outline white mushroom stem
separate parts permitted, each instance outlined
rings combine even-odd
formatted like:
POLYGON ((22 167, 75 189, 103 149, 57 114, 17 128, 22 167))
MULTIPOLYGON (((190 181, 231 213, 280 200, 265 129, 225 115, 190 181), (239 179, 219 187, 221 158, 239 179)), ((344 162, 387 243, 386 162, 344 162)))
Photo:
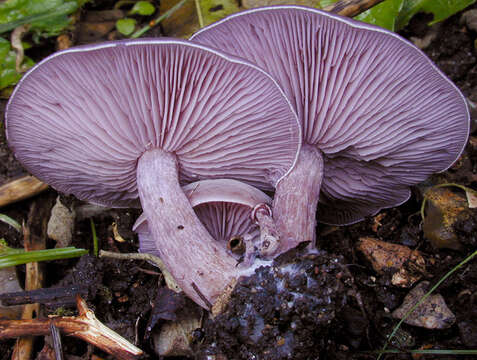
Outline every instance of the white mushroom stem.
POLYGON ((297 246, 300 242, 310 241, 313 247, 316 241, 316 212, 323 175, 324 163, 321 152, 315 147, 305 144, 302 148, 299 154, 298 160, 293 170, 281 180, 277 186, 273 202, 273 217, 276 223, 280 233, 280 245, 278 251, 274 254, 277 255, 297 246))
POLYGON ((144 153, 138 161, 137 170, 137 186, 143 210, 146 215, 151 236, 156 242, 160 257, 184 292, 197 303, 208 310, 217 298, 232 280, 238 276, 239 271, 236 260, 227 253, 225 247, 214 240, 196 216, 187 198, 180 187, 178 177, 178 165, 175 155, 158 149, 152 149, 144 153))

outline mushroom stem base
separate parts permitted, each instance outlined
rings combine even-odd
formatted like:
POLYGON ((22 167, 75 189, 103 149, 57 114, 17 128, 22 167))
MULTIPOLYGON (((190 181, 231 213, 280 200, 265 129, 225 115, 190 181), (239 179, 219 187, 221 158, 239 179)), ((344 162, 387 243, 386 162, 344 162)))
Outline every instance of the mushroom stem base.
POLYGON ((316 212, 323 175, 324 163, 322 154, 317 148, 309 145, 304 145, 300 152, 298 160, 293 170, 280 181, 276 189, 273 204, 273 216, 280 233, 280 244, 276 255, 295 247, 302 242, 310 241, 313 247, 316 241, 316 212))
POLYGON ((230 282, 238 276, 237 262, 234 258, 227 254, 225 248, 212 238, 195 214, 187 198, 180 187, 178 179, 178 167, 175 155, 158 149, 153 149, 144 153, 138 161, 137 170, 137 185, 142 206, 148 221, 149 230, 151 234, 150 240, 155 242, 146 247, 157 249, 159 255, 174 278, 183 291, 197 303, 208 310, 230 282))

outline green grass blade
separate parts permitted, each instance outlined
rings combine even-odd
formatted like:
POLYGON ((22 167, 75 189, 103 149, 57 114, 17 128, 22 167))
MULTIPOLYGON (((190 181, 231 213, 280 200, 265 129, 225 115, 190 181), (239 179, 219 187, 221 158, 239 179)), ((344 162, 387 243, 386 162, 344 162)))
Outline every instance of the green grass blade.
POLYGON ((1 221, 13 227, 19 232, 21 233, 21 225, 15 220, 8 216, 4 214, 0 214, 0 221, 1 221))
MULTIPOLYGON (((89 252, 84 249, 80 249, 73 247, 65 247, 67 248, 51 249, 40 250, 30 251, 23 251, 14 253, 10 253, 0 254, 0 269, 6 267, 19 265, 32 262, 49 261, 54 260, 65 259, 83 256, 89 252)), ((12 249, 17 251, 20 249, 12 249)))
MULTIPOLYGON (((182 0, 179 2, 164 13, 154 20, 151 22, 155 25, 156 25, 170 16, 177 10, 185 4, 187 0, 182 0)), ((146 25, 146 26, 138 30, 131 35, 130 38, 138 38, 151 29, 152 25, 146 25)))
POLYGON ((95 225, 92 219, 90 219, 90 222, 93 239, 93 252, 94 256, 98 257, 99 248, 98 244, 98 240, 96 230, 95 225))

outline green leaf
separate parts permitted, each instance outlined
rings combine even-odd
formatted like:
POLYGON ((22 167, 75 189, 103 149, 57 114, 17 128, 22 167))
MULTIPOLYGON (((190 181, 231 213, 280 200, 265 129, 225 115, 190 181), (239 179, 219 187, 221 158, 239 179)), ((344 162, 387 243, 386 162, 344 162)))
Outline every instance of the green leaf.
MULTIPOLYGON (((12 49, 9 41, 5 39, 0 37, 0 91, 8 87, 16 84, 20 79, 23 75, 16 71, 16 53, 12 49)), ((25 56, 23 66, 28 67, 34 66, 34 62, 29 58, 25 56)))
MULTIPOLYGON (((470 5, 475 3, 477 0, 386 0, 355 17, 355 19, 386 28, 393 31, 399 30, 406 26, 414 15, 421 12, 433 14, 434 18, 428 25, 431 25, 444 20, 470 5)), ((318 5, 322 8, 336 2, 338 0, 319 0, 318 5)))
POLYGON ((318 1, 318 7, 321 8, 321 9, 326 7, 336 2, 338 0, 322 0, 318 1))
POLYGON ((69 25, 70 21, 67 15, 73 13, 85 1, 79 0, 72 1, 56 0, 8 0, 0 4, 0 33, 9 31, 23 24, 30 24, 32 31, 42 34, 46 36, 51 36, 59 34, 65 27, 69 25))
POLYGON ((229 15, 239 11, 238 3, 234 0, 195 0, 198 4, 200 24, 201 27, 208 25, 221 19, 229 15))
POLYGON ((117 20, 116 25, 116 29, 122 34, 127 36, 131 34, 132 34, 135 29, 136 24, 136 20, 131 18, 123 18, 125 19, 121 19, 117 20))
POLYGON ((403 6, 404 0, 387 0, 381 3, 362 13, 355 17, 355 19, 359 20, 388 29, 392 31, 395 31, 396 20, 403 6))
POLYGON ((153 14, 155 12, 155 8, 150 2, 144 1, 138 1, 133 7, 129 13, 130 14, 132 15, 136 14, 144 16, 148 16, 153 14))
POLYGON ((433 14, 434 18, 428 25, 431 25, 444 20, 467 7, 468 6, 475 3, 477 0, 405 0, 403 8, 397 20, 398 29, 402 28, 407 25, 412 17, 419 12, 423 12, 433 14))

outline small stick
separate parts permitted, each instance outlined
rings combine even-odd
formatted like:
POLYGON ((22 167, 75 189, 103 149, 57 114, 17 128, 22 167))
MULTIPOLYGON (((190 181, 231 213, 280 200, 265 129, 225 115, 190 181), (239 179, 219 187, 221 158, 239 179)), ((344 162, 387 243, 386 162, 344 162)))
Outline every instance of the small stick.
POLYGON ((0 294, 0 300, 4 306, 21 305, 21 304, 38 303, 51 305, 55 304, 68 305, 75 304, 75 296, 78 294, 84 296, 88 296, 88 287, 84 285, 73 285, 66 287, 60 287, 44 288, 28 291, 23 291, 0 294))
POLYGON ((203 294, 194 282, 192 282, 191 285, 194 290, 201 299, 207 306, 209 310, 212 309, 212 305, 210 302, 203 294))
POLYGON ((42 182, 36 178, 32 176, 28 175, 6 183, 0 187, 0 207, 19 201, 20 201, 38 194, 42 192, 48 188, 48 185, 42 182))
POLYGON ((350 17, 353 17, 365 11, 383 1, 384 0, 341 0, 337 2, 322 9, 339 15, 350 17))
MULTIPOLYGON (((36 203, 33 203, 28 216, 28 224, 23 223, 23 227, 24 247, 26 251, 45 249, 46 242, 45 233, 38 236, 35 234, 31 234, 33 218, 39 214, 36 203)), ((11 359, 14 360, 20 360, 31 357, 35 340, 33 334, 27 334, 28 336, 18 338, 15 344, 11 359)), ((42 287, 43 279, 43 273, 37 261, 32 263, 27 263, 26 267, 25 290, 34 290, 42 287)), ((40 304, 36 303, 28 304, 23 307, 22 319, 34 319, 38 317, 40 312, 40 304)))
POLYGON ((99 253, 99 257, 105 257, 124 260, 137 260, 148 261, 152 263, 158 267, 161 271, 164 277, 164 279, 168 288, 176 292, 180 292, 181 290, 170 273, 167 269, 165 265, 159 257, 150 254, 144 253, 126 253, 128 254, 121 253, 117 253, 108 251, 100 250, 99 253))
POLYGON ((79 315, 72 317, 54 317, 46 319, 20 320, 0 320, 0 339, 13 338, 28 335, 37 336, 50 334, 50 325, 53 324, 65 335, 71 335, 81 339, 97 347, 110 354, 114 357, 121 360, 134 360, 138 358, 143 354, 142 350, 138 348, 99 321, 91 310, 87 306, 86 302, 79 296, 77 296, 77 306, 79 315))

